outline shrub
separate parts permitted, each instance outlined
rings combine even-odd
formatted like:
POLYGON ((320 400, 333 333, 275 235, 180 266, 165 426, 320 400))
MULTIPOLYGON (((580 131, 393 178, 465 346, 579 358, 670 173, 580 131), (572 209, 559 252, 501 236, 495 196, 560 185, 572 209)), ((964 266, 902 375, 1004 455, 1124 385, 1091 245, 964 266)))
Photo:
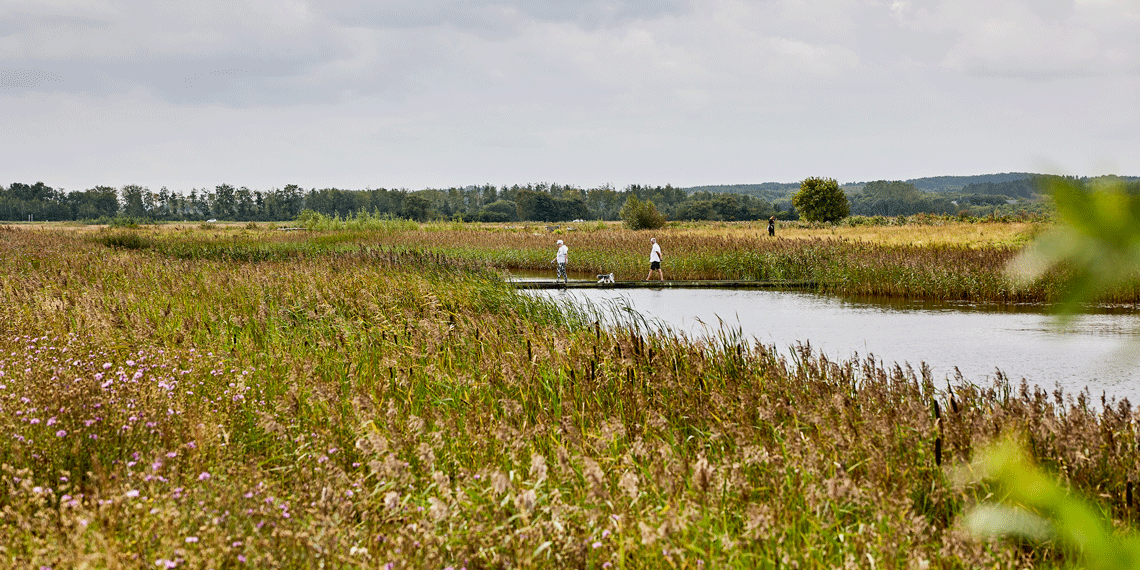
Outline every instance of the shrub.
POLYGON ((631 230, 652 229, 662 228, 665 224, 664 216, 659 213, 652 201, 641 202, 636 196, 631 195, 626 201, 621 210, 620 215, 623 220, 626 227, 631 230))
POLYGON ((804 219, 811 221, 833 222, 849 216, 850 208, 846 195, 834 179, 814 178, 806 178, 801 184, 800 190, 792 197, 792 203, 804 219))
POLYGON ((153 240, 136 232, 130 231, 117 231, 100 236, 97 240, 106 246, 117 249, 145 249, 153 246, 153 240))

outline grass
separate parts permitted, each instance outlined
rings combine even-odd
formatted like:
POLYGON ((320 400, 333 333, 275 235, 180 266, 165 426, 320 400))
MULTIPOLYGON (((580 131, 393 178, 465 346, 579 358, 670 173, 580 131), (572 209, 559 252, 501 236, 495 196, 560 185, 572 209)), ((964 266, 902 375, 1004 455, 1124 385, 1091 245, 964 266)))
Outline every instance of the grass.
MULTIPOLYGON (((665 249, 664 270, 668 279, 785 280, 816 282, 821 291, 833 294, 1002 303, 1051 302, 1059 297, 1066 270, 1058 268, 1030 286, 1015 285, 1005 272, 1009 262, 1043 227, 1025 222, 997 223, 923 217, 905 225, 824 226, 820 224, 784 223, 776 240, 767 236, 764 224, 682 224, 653 233, 665 249)), ((447 223, 420 225, 404 221, 368 218, 340 221, 317 217, 309 223, 314 227, 342 228, 308 232, 273 232, 270 227, 233 225, 204 228, 105 230, 90 238, 105 243, 135 235, 138 247, 174 258, 240 261, 284 260, 338 253, 365 252, 369 254, 427 256, 440 263, 503 270, 550 270, 555 239, 564 239, 570 247, 571 269, 591 273, 614 273, 618 280, 642 279, 647 271, 648 232, 627 231, 614 224, 581 224, 565 226, 489 225, 447 223)), ((1106 299, 1109 303, 1134 302, 1140 298, 1140 288, 1125 284, 1106 299)))
MULTIPOLYGON (((0 560, 8 567, 267 567, 517 568, 908 567, 1011 567, 1060 565, 1068 554, 1059 547, 1028 551, 1000 542, 977 542, 955 524, 960 512, 989 494, 986 485, 956 486, 947 471, 1002 430, 1024 429, 1034 455, 1073 487, 1105 498, 1104 507, 1120 521, 1135 515, 1125 488, 1139 455, 1131 406, 1105 401, 1099 414, 1084 394, 1065 397, 998 379, 991 387, 959 384, 950 392, 926 371, 865 361, 829 361, 804 345, 788 360, 729 331, 705 340, 650 330, 635 320, 614 328, 594 324, 612 317, 516 294, 479 255, 460 266, 443 246, 396 245, 366 231, 309 238, 266 230, 137 229, 153 245, 136 250, 105 246, 99 232, 0 230, 0 341, 0 517, 0 560), (263 247, 281 254, 250 255, 263 247)), ((648 238, 608 230, 588 233, 592 244, 613 242, 615 250, 648 238)), ((546 243, 551 238, 501 230, 510 243, 546 243)))

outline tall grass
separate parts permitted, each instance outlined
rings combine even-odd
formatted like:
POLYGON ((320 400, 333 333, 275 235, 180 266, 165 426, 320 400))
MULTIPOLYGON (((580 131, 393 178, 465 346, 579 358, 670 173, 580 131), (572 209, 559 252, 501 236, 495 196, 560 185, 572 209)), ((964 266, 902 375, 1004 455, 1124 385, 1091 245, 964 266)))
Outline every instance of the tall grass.
MULTIPOLYGON (((731 331, 695 340, 640 322, 594 311, 550 304, 515 292, 486 270, 458 267, 447 256, 378 254, 379 244, 319 247, 279 259, 168 255, 161 248, 115 249, 68 232, 7 231, 0 247, 5 276, 0 289, 0 490, 0 559, 10 567, 231 567, 235 566, 692 568, 731 567, 1016 567, 1063 562, 1061 550, 1025 551, 998 542, 976 543, 954 525, 955 515, 987 494, 985 487, 955 488, 945 472, 1001 429, 1025 427, 1035 454, 1078 488, 1107 497, 1114 516, 1128 519, 1134 512, 1124 490, 1139 454, 1129 405, 1103 402, 1099 415, 1083 393, 1074 399, 997 379, 991 387, 959 383, 949 392, 926 370, 862 360, 833 362, 804 345, 788 359, 731 331)), ((186 241, 186 235, 154 233, 155 243, 186 241)))
MULTIPOLYGON (((790 238, 771 239, 758 228, 745 225, 732 227, 662 230, 655 234, 665 248, 664 268, 668 280, 782 280, 815 282, 822 291, 846 295, 866 295, 921 299, 945 299, 1004 303, 1052 301, 1058 297, 1065 270, 1059 270, 1029 287, 1014 286, 1004 269, 1035 231, 1033 225, 1010 237, 1005 229, 988 229, 1001 238, 996 242, 979 246, 974 236, 955 242, 945 241, 946 234, 986 231, 987 225, 959 223, 956 230, 926 231, 929 226, 915 225, 904 228, 912 238, 893 234, 889 243, 847 238, 842 227, 824 235, 814 231, 790 238)), ((429 229, 383 232, 343 232, 328 236, 364 247, 408 248, 436 254, 457 262, 461 260, 512 270, 548 270, 556 239, 564 239, 570 247, 571 268, 590 273, 614 273, 618 279, 642 279, 647 269, 649 233, 617 229, 549 232, 539 228, 495 229, 454 228, 435 226, 429 229)), ((1140 300, 1140 288, 1123 286, 1108 301, 1125 302, 1140 300)))

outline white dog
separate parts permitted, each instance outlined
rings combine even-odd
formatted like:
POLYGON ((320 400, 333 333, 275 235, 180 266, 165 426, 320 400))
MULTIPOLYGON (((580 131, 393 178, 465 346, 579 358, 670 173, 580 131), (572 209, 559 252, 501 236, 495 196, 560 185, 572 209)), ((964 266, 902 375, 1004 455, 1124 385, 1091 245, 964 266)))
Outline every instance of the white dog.
POLYGON ((608 274, 601 274, 597 275, 598 282, 599 284, 604 283, 614 284, 614 276, 613 272, 608 274))

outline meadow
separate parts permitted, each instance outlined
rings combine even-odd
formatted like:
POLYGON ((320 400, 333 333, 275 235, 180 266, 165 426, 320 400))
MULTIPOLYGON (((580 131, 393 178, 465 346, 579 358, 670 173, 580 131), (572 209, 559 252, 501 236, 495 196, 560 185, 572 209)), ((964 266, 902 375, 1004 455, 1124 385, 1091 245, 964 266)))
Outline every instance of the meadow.
MULTIPOLYGON (((579 229, 424 227, 388 222, 310 232, 280 232, 254 225, 127 229, 0 228, 0 472, 0 565, 19 568, 127 567, 540 568, 1012 567, 1063 565, 1073 554, 1058 545, 1029 549, 1016 541, 978 540, 959 528, 959 515, 992 491, 954 476, 976 447, 1006 432, 1021 432, 1033 454, 1074 488, 1099 499, 1105 515, 1125 523, 1136 515, 1131 492, 1140 460, 1131 405, 1017 385, 1000 376, 992 386, 955 385, 910 366, 826 360, 805 344, 789 359, 728 331, 707 340, 651 331, 634 322, 610 329, 591 308, 560 306, 519 294, 502 282, 502 267, 547 267, 555 234, 568 241, 575 265, 643 273, 648 235, 594 224, 579 229)), ((746 228, 676 227, 656 235, 666 248, 667 277, 800 278, 814 265, 841 267, 862 252, 895 251, 918 275, 937 264, 981 259, 995 267, 1023 238, 1019 230, 989 228, 1004 244, 980 248, 953 231, 923 247, 824 235, 830 228, 789 228, 775 241, 746 228)))

